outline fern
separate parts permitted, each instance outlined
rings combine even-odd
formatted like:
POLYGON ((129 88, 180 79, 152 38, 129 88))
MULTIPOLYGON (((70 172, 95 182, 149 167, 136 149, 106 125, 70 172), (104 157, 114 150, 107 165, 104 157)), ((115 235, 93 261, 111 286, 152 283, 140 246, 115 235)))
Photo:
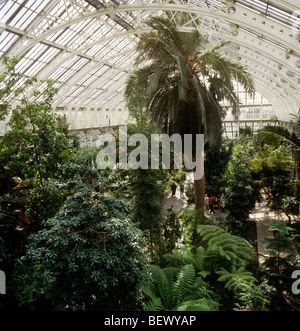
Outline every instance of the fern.
POLYGON ((162 298, 152 297, 151 296, 151 300, 146 304, 144 309, 147 311, 162 311, 163 309, 163 305, 161 299, 162 298))
POLYGON ((201 225, 198 227, 198 231, 203 241, 206 245, 206 263, 213 267, 217 270, 226 260, 229 265, 234 265, 239 267, 243 266, 244 267, 249 263, 256 259, 253 248, 249 242, 243 238, 225 232, 225 230, 217 226, 211 225, 201 225))
POLYGON ((220 304, 212 299, 203 298, 201 299, 200 299, 188 301, 182 303, 177 307, 176 308, 177 311, 215 311, 219 310, 220 304))
MULTIPOLYGON (((209 298, 213 297, 213 293, 210 289, 209 285, 202 279, 204 278, 198 276, 192 264, 187 264, 176 272, 177 268, 165 268, 163 269, 157 266, 151 266, 151 282, 144 286, 144 293, 150 298, 149 302, 145 305, 145 310, 177 310, 191 309, 193 300, 207 299, 207 302, 215 302, 209 298)), ((216 302, 210 306, 216 308, 216 302)), ((200 309, 200 303, 198 302, 196 306, 200 309)))
POLYGON ((226 288, 231 289, 235 286, 240 283, 241 280, 245 282, 258 282, 258 281, 253 275, 250 271, 245 270, 245 268, 241 267, 237 270, 235 266, 232 266, 230 272, 225 269, 226 268, 221 268, 221 270, 217 271, 216 274, 221 275, 218 279, 219 282, 226 282, 225 287, 226 288))

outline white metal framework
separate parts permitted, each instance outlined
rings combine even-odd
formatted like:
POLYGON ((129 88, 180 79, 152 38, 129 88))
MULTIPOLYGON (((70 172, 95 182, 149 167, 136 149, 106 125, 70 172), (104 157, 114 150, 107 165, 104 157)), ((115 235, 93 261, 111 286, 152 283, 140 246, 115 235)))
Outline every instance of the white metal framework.
POLYGON ((265 98, 272 107, 272 115, 283 121, 290 121, 290 114, 298 113, 300 106, 300 0, 112 0, 0 0, 0 55, 6 53, 10 56, 17 56, 21 59, 18 65, 18 70, 28 76, 36 75, 39 80, 50 78, 54 79, 59 90, 54 106, 68 118, 72 129, 124 124, 128 117, 123 97, 123 91, 127 77, 133 68, 133 63, 136 57, 135 46, 141 33, 149 30, 147 20, 151 16, 170 12, 176 22, 179 13, 187 12, 191 19, 182 29, 189 30, 196 28, 203 33, 208 34, 212 44, 225 40, 230 42, 219 51, 224 55, 243 64, 253 76, 257 92, 265 98))

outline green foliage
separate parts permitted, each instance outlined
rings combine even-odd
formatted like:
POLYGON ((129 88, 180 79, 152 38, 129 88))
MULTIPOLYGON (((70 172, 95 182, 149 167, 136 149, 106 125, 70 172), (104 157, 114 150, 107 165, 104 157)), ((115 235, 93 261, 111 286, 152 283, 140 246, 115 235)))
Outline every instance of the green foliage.
POLYGON ((15 96, 17 92, 14 92, 14 88, 17 81, 21 76, 21 74, 17 73, 15 69, 16 66, 19 61, 19 59, 15 57, 14 58, 10 58, 6 55, 1 55, 2 63, 5 67, 6 68, 6 72, 4 74, 0 75, 0 81, 2 88, 0 88, 0 121, 4 120, 7 115, 8 115, 9 109, 9 97, 13 92, 15 96))
POLYGON ((191 182, 189 181, 185 183, 185 194, 187 198, 189 204, 191 204, 195 202, 195 191, 194 184, 191 182))
POLYGON ((248 219, 250 211, 254 206, 254 191, 252 185, 252 181, 251 172, 249 166, 249 158, 246 144, 237 144, 233 149, 232 157, 226 170, 225 177, 226 184, 225 191, 225 207, 229 214, 228 219, 237 225, 237 226, 248 219))
POLYGON ((179 270, 172 268, 165 268, 163 269, 157 266, 151 266, 151 281, 145 285, 144 290, 145 294, 151 299, 145 306, 144 310, 149 311, 149 310, 156 311, 162 310, 167 311, 194 311, 198 310, 203 311, 211 311, 218 310, 220 304, 213 299, 212 298, 212 292, 207 283, 203 281, 202 277, 197 276, 192 265, 185 265, 179 270))
POLYGON ((143 131, 146 125, 148 125, 149 119, 149 114, 147 110, 147 105, 149 101, 149 97, 147 94, 145 89, 139 85, 136 75, 131 75, 127 84, 131 86, 131 93, 127 99, 127 106, 130 112, 130 116, 134 119, 139 130, 143 131))
POLYGON ((250 243, 246 240, 238 236, 227 233, 225 230, 217 226, 211 225, 201 225, 198 227, 198 231, 205 245, 206 249, 206 265, 215 270, 219 270, 221 266, 224 267, 229 266, 244 267, 248 265, 249 263, 253 263, 256 259, 253 248, 250 243))
POLYGON ((57 214, 43 223, 43 229, 30 236, 26 252, 16 263, 14 282, 14 290, 20 304, 33 308, 42 303, 52 306, 59 303, 68 304, 70 309, 83 306, 88 310, 112 310, 135 309, 138 299, 140 283, 145 274, 145 267, 146 261, 143 248, 143 239, 140 231, 123 216, 125 211, 124 202, 116 200, 108 195, 97 193, 90 187, 83 185, 77 187, 75 192, 57 214))
POLYGON ((274 238, 264 237, 260 242, 266 250, 270 252, 270 256, 266 257, 262 267, 262 271, 263 275, 276 290, 277 294, 272 297, 272 306, 278 309, 277 304, 283 310, 291 310, 291 307, 287 305, 287 302, 284 293, 289 293, 291 286, 291 275, 294 270, 299 270, 300 266, 299 261, 299 247, 300 249, 299 232, 294 227, 290 227, 284 222, 273 219, 268 225, 269 226, 268 230, 273 232, 274 238))
MULTIPOLYGON (((5 244, 3 238, 0 237, 0 263, 4 263, 3 262, 7 257, 5 248, 5 244)), ((0 213, 0 215, 0 220, 2 217, 0 213)))
MULTIPOLYGON (((142 34, 137 47, 139 54, 136 63, 137 69, 127 83, 125 94, 126 99, 131 97, 135 90, 136 82, 150 93, 148 105, 151 117, 161 127, 170 133, 191 134, 206 133, 208 139, 212 145, 216 145, 220 142, 221 134, 221 124, 222 110, 218 102, 225 98, 233 105, 233 113, 238 114, 238 99, 233 88, 232 80, 238 80, 249 92, 253 91, 253 82, 242 66, 231 62, 220 56, 216 51, 225 44, 220 44, 214 49, 207 52, 208 39, 196 30, 190 32, 180 32, 174 21, 170 17, 151 17, 148 23, 152 28, 151 32, 142 34), (210 84, 210 88, 207 88, 206 79, 210 84)), ((187 19, 182 16, 182 24, 184 25, 187 19)))
POLYGON ((191 249, 194 249, 199 246, 200 242, 200 240, 199 236, 197 232, 198 225, 202 223, 203 222, 201 217, 199 214, 198 210, 195 210, 194 205, 195 204, 191 204, 186 208, 185 208, 180 216, 180 220, 181 224, 184 229, 183 239, 186 246, 191 249))
POLYGON ((181 236, 182 235, 182 231, 180 223, 178 216, 178 212, 174 210, 170 211, 172 212, 168 212, 162 226, 162 244, 163 246, 161 254, 170 252, 177 247, 178 240, 181 236))
POLYGON ((55 176, 58 172, 59 165, 68 155, 73 146, 66 137, 58 117, 52 113, 50 103, 54 93, 51 81, 46 84, 48 84, 42 95, 44 101, 30 103, 26 99, 23 104, 19 109, 13 109, 9 123, 10 129, 0 141, 0 160, 5 170, 23 178, 38 178, 40 186, 43 186, 43 181, 48 178, 55 176))
POLYGON ((265 133, 270 133, 277 136, 278 137, 287 141, 299 150, 300 148, 300 140, 298 135, 294 132, 290 132, 285 128, 278 126, 265 126, 261 131, 261 132, 265 133))
POLYGON ((63 204, 65 202, 66 196, 68 192, 66 184, 54 179, 49 179, 44 181, 42 189, 39 185, 35 185, 28 193, 28 197, 26 203, 26 213, 32 217, 36 220, 42 220, 53 217, 63 204))
POLYGON ((240 280, 236 280, 234 294, 237 300, 236 304, 236 308, 233 310, 242 311, 265 311, 269 310, 269 307, 271 303, 271 299, 272 295, 276 295, 276 289, 268 284, 267 281, 265 281, 259 284, 255 284, 254 281, 249 281, 251 282, 240 280))
POLYGON ((222 189, 225 185, 224 177, 224 173, 226 170, 232 151, 233 145, 233 141, 227 141, 223 139, 222 144, 219 148, 212 146, 207 145, 205 153, 205 165, 204 163, 205 171, 205 187, 206 193, 210 196, 211 194, 216 195, 221 193, 222 189))
POLYGON ((300 236, 299 234, 297 234, 295 229, 286 225, 284 222, 272 219, 272 221, 266 225, 268 225, 268 231, 272 231, 274 233, 274 238, 265 237, 260 241, 265 247, 265 249, 270 251, 274 255, 278 258, 280 258, 280 254, 282 253, 286 254, 285 259, 288 260, 297 256, 298 254, 297 249, 299 249, 299 244, 295 239, 300 236))
POLYGON ((244 269, 246 268, 242 267, 241 267, 237 269, 236 266, 232 265, 231 268, 230 272, 224 268, 223 267, 218 271, 215 272, 220 276, 218 279, 219 282, 226 282, 225 287, 225 289, 229 289, 229 290, 235 287, 240 281, 247 282, 258 282, 258 280, 254 278, 251 272, 244 269))
POLYGON ((199 234, 202 241, 200 246, 193 250, 184 247, 163 256, 166 261, 169 268, 173 267, 177 271, 187 265, 192 265, 197 275, 207 284, 214 289, 214 296, 209 296, 223 304, 229 311, 236 304, 241 303, 237 288, 242 282, 245 286, 254 282, 259 283, 259 280, 253 275, 252 271, 245 268, 252 268, 257 262, 257 257, 251 245, 244 239, 226 232, 218 226, 208 225, 199 225, 199 234), (228 297, 228 290, 238 299, 232 303, 228 297))
POLYGON ((258 152, 250 162, 253 179, 258 183, 259 187, 265 191, 267 196, 267 200, 271 209, 278 211, 283 211, 288 217, 295 210, 296 202, 292 195, 295 191, 295 183, 293 179, 294 175, 295 164, 290 149, 283 145, 281 145, 277 148, 267 145, 265 145, 263 149, 258 152))

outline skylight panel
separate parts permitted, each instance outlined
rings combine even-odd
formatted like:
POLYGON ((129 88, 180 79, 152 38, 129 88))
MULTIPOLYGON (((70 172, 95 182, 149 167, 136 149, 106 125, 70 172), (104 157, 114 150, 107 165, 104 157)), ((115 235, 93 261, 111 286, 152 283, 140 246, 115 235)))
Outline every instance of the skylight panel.
POLYGON ((104 65, 100 68, 98 68, 93 71, 92 71, 91 75, 95 75, 95 76, 99 77, 104 74, 104 73, 110 69, 110 67, 105 65, 104 65))
POLYGON ((24 27, 26 28, 28 24, 33 20, 36 15, 35 13, 35 15, 30 11, 23 7, 13 19, 9 24, 14 27, 17 28, 21 29, 22 26, 26 26, 24 27), (28 20, 31 15, 34 16, 28 22, 28 20))
POLYGON ((76 31, 72 31, 71 29, 66 29, 65 32, 56 39, 55 37, 54 41, 57 43, 66 46, 75 36, 76 38, 77 33, 76 31))
POLYGON ((92 84, 98 77, 93 75, 90 75, 90 74, 86 77, 85 77, 80 81, 78 83, 79 87, 80 85, 84 86, 88 86, 92 84))
POLYGON ((76 73, 74 70, 69 70, 71 69, 67 70, 62 74, 62 75, 58 77, 59 81, 64 82, 65 82, 76 73))
POLYGON ((84 58, 82 58, 73 65, 71 69, 78 71, 88 62, 89 62, 89 60, 84 58))
POLYGON ((36 44, 26 55, 27 58, 35 59, 39 58, 39 57, 43 52, 44 51, 50 47, 42 44, 36 44))
POLYGON ((76 97, 86 89, 84 87, 80 87, 76 86, 71 92, 67 94, 67 96, 71 96, 76 97))
POLYGON ((117 97, 119 95, 115 92, 113 93, 108 97, 107 96, 106 101, 108 101, 112 100, 112 99, 117 97))
POLYGON ((86 53, 87 55, 92 56, 97 56, 97 54, 99 54, 103 48, 104 50, 106 45, 97 45, 89 49, 86 53))
POLYGON ((112 80, 117 81, 121 79, 119 78, 121 78, 127 73, 123 72, 118 73, 114 78, 113 76, 112 80))
POLYGON ((16 35, 6 31, 4 31, 0 36, 0 44, 1 46, 0 51, 4 53, 8 51, 13 44, 19 39, 19 36, 16 35))
POLYGON ((24 74, 28 76, 34 76, 38 74, 46 65, 46 63, 39 62, 35 62, 24 74))
POLYGON ((48 63, 61 51, 55 48, 49 47, 49 49, 43 54, 39 57, 39 61, 43 62, 48 63))
POLYGON ((40 11, 51 1, 44 1, 46 0, 41 1, 35 0, 30 0, 26 3, 26 7, 29 8, 33 11, 41 12, 40 11))
POLYGON ((0 11, 0 21, 4 23, 6 23, 9 19, 16 11, 19 7, 20 5, 17 3, 13 3, 13 1, 7 1, 3 7, 0 11))
POLYGON ((16 71, 22 73, 24 73, 34 62, 34 61, 30 59, 22 58, 16 66, 16 71))
POLYGON ((58 79, 63 73, 67 71, 67 69, 63 68, 59 68, 56 70, 55 71, 52 75, 51 74, 49 78, 53 79, 54 80, 58 80, 58 79))
POLYGON ((66 105, 71 103, 74 98, 72 97, 68 97, 66 98, 60 103, 61 105, 65 104, 66 105))
POLYGON ((101 88, 104 89, 106 89, 110 86, 116 82, 114 80, 110 80, 103 85, 102 86, 101 88))

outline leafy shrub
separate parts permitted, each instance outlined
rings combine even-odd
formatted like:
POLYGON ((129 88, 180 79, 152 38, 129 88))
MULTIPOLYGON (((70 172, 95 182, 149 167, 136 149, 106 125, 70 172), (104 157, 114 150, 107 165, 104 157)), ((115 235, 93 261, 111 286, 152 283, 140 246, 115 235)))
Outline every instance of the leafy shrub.
POLYGON ((21 304, 34 309, 40 303, 49 305, 68 304, 70 309, 109 310, 136 309, 136 302, 138 301, 140 280, 144 277, 146 260, 143 247, 143 237, 140 231, 123 217, 123 213, 126 207, 124 201, 114 199, 107 194, 98 193, 88 186, 81 186, 73 195, 69 197, 66 204, 54 217, 43 222, 43 229, 29 237, 29 243, 25 255, 17 261, 15 277, 15 293, 21 304))

